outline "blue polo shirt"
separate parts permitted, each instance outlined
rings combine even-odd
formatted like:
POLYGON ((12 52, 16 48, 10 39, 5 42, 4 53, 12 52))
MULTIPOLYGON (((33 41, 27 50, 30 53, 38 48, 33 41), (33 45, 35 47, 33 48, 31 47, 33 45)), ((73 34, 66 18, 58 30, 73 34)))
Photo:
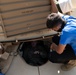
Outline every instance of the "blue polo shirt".
POLYGON ((73 49, 75 53, 76 56, 76 18, 75 18, 71 16, 65 15, 61 17, 67 21, 66 24, 62 30, 60 37, 60 44, 67 45, 65 44, 70 44, 73 49))
POLYGON ((0 73, 0 75, 5 75, 1 73, 0 73))

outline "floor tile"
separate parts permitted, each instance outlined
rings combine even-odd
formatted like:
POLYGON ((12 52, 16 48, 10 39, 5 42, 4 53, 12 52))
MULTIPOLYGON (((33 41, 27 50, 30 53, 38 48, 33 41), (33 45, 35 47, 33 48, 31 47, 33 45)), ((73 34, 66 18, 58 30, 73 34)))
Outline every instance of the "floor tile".
POLYGON ((40 75, 76 75, 76 67, 69 71, 62 71, 60 68, 61 64, 59 64, 51 63, 50 61, 48 62, 44 65, 39 67, 40 73, 40 75))
POLYGON ((26 62, 18 55, 19 56, 15 57, 7 73, 5 74, 8 75, 38 75, 38 68, 27 64, 28 63, 24 63, 26 62))

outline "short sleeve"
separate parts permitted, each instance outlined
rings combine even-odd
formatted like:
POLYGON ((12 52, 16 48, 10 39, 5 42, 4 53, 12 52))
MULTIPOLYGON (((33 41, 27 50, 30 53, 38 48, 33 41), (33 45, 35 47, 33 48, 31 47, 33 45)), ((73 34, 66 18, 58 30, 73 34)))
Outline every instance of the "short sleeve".
POLYGON ((67 32, 63 31, 61 34, 60 38, 60 42, 58 43, 65 45, 70 43, 72 38, 70 34, 67 32))

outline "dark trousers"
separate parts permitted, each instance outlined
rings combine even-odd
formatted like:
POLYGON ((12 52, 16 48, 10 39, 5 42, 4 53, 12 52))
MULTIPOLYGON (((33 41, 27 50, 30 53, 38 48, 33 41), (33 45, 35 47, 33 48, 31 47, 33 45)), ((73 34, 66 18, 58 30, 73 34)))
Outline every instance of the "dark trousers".
MULTIPOLYGON (((55 51, 50 52, 49 55, 49 60, 54 63, 64 63, 65 64, 69 62, 69 60, 75 60, 76 58, 75 54, 71 46, 69 44, 67 45, 66 46, 66 47, 63 53, 61 54, 59 54, 55 51)), ((59 36, 55 36, 52 38, 52 42, 54 42, 57 46, 59 43, 60 37, 59 36)))

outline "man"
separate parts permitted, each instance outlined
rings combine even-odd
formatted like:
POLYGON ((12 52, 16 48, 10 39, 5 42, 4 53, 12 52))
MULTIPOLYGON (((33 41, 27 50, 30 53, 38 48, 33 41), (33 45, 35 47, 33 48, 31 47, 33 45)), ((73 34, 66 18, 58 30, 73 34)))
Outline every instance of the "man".
POLYGON ((57 13, 52 13, 49 15, 48 15, 46 24, 47 26, 47 28, 57 31, 61 31, 61 32, 60 36, 54 36, 52 39, 53 43, 51 45, 51 49, 55 51, 50 52, 49 58, 51 62, 52 61, 54 63, 61 63, 65 64, 61 66, 61 69, 64 70, 69 70, 75 66, 76 66, 76 60, 75 62, 76 58, 76 18, 72 17, 73 16, 64 15, 58 12, 56 8, 56 6, 53 0, 51 0, 51 4, 53 5, 52 10, 52 12, 56 12, 57 13), (56 10, 54 10, 55 7, 56 10))

